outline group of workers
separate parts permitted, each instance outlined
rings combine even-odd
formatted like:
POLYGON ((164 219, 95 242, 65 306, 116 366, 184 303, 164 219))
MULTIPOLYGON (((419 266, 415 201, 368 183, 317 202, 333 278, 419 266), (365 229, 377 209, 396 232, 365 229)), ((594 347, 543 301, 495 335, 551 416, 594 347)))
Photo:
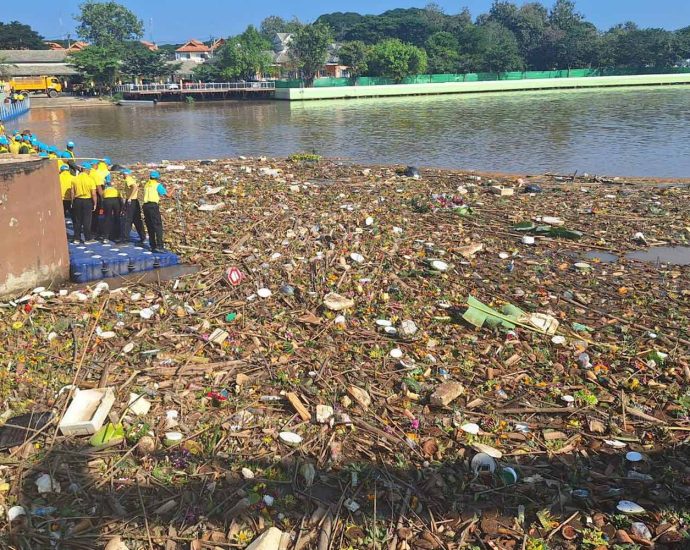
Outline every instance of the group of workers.
POLYGON ((25 154, 34 154, 56 163, 59 173, 60 189, 65 217, 73 222, 73 242, 88 244, 100 242, 128 243, 133 225, 138 233, 140 246, 144 244, 147 231, 152 252, 164 252, 162 219, 159 206, 161 198, 167 196, 167 190, 160 181, 160 173, 154 170, 150 172, 148 181, 141 187, 131 170, 124 168, 111 172, 112 164, 109 158, 97 159, 77 159, 73 142, 68 140, 65 150, 59 150, 54 146, 49 146, 41 142, 28 130, 5 135, 5 129, 0 122, 0 153, 25 154))

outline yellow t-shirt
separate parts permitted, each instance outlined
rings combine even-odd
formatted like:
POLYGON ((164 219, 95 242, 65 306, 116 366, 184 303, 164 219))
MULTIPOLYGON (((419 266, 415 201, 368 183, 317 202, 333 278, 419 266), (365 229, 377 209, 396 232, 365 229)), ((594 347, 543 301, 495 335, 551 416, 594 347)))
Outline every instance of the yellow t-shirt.
POLYGON ((104 186, 104 182, 106 174, 103 173, 97 169, 91 169, 89 173, 90 177, 94 180, 96 186, 104 186))
POLYGON ((127 200, 131 201, 138 199, 139 186, 137 180, 131 175, 125 176, 125 183, 127 190, 127 200))
POLYGON ((114 187, 110 186, 104 188, 103 194, 103 198, 118 198, 120 195, 118 189, 114 187))
POLYGON ((144 204, 149 203, 160 203, 160 195, 158 191, 159 186, 160 182, 156 180, 150 179, 144 186, 144 204))
POLYGON ((9 149, 10 153, 15 154, 19 154, 19 151, 21 147, 21 143, 14 141, 13 140, 10 144, 9 149))
POLYGON ((87 198, 92 198, 92 193, 96 188, 96 183, 89 173, 82 172, 74 178, 73 189, 74 187, 74 198, 86 199, 87 198))
POLYGON ((75 178, 69 171, 62 171, 59 176, 60 182, 62 200, 71 200, 71 195, 72 185, 75 178))

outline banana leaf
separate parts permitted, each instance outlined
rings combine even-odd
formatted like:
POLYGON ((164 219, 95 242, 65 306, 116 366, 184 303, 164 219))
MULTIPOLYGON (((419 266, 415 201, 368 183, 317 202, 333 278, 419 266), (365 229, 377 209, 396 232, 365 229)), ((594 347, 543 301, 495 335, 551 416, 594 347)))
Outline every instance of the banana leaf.
POLYGON ((536 229, 536 225, 530 221, 523 221, 513 226, 512 229, 514 231, 527 232, 532 231, 536 229))
POLYGON ((467 300, 468 310, 463 314, 463 319, 477 328, 481 328, 485 324, 491 327, 495 327, 501 325, 508 329, 513 329, 517 326, 516 323, 517 319, 523 315, 523 312, 518 308, 509 304, 504 307, 502 313, 486 305, 472 296, 469 296, 467 300))
POLYGON ((575 230, 570 230, 560 227, 551 227, 549 232, 549 236, 557 238, 561 238, 569 240, 577 240, 581 239, 584 235, 582 232, 575 230))

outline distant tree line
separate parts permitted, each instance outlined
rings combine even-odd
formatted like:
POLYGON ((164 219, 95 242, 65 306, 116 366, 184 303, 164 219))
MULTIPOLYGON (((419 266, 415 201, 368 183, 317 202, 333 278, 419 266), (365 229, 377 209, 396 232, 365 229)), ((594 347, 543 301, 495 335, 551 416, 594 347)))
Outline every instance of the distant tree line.
POLYGON ((427 57, 427 71, 431 73, 493 72, 521 70, 551 70, 575 68, 601 68, 618 67, 637 68, 652 67, 665 68, 690 58, 690 26, 673 32, 658 28, 640 28, 633 22, 623 23, 603 32, 578 12, 572 0, 557 0, 551 11, 536 1, 519 6, 509 1, 495 0, 488 13, 480 15, 474 21, 467 8, 458 14, 448 15, 436 4, 429 4, 426 8, 396 9, 377 15, 362 15, 355 13, 334 13, 323 15, 316 21, 331 28, 335 40, 344 44, 346 60, 359 60, 357 74, 373 74, 378 68, 376 63, 361 65, 361 60, 382 47, 381 43, 391 44, 392 39, 423 49, 427 57))

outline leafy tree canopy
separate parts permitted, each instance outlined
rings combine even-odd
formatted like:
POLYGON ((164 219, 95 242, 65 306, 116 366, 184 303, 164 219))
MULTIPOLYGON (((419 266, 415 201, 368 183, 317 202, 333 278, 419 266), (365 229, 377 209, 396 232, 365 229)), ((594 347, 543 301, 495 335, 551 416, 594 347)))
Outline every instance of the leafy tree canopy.
POLYGON ((17 21, 12 21, 9 23, 4 23, 0 22, 0 49, 7 50, 30 49, 36 49, 40 50, 49 48, 44 41, 42 36, 32 29, 29 25, 23 24, 17 21))
POLYGON ((100 2, 90 0, 80 5, 80 12, 75 18, 78 23, 77 32, 79 37, 96 46, 107 46, 115 44, 121 44, 127 41, 139 39, 143 36, 144 27, 142 21, 130 10, 114 1, 100 2))

